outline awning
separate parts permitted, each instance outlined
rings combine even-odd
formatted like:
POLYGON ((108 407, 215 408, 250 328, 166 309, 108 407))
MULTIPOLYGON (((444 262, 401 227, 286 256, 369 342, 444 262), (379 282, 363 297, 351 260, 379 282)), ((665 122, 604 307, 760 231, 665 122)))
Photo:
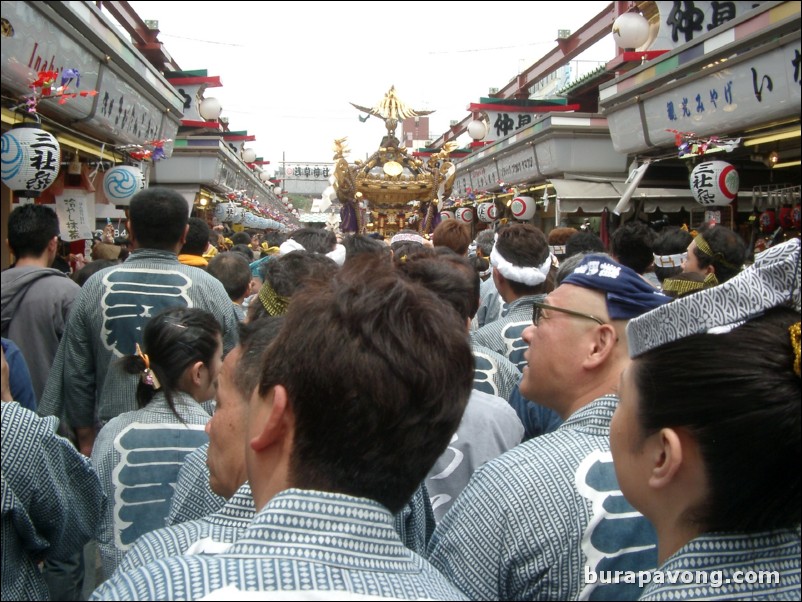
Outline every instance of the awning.
MULTIPOLYGON (((552 179, 548 181, 555 187, 556 195, 560 201, 560 212, 565 213, 573 213, 581 209, 584 213, 600 213, 606 208, 611 211, 615 208, 623 193, 626 188, 626 184, 622 182, 593 182, 573 180, 552 179)), ((648 188, 639 187, 632 196, 632 203, 643 199, 643 211, 650 213, 658 211, 668 213, 677 212, 683 209, 690 210, 698 206, 689 189, 648 188)))

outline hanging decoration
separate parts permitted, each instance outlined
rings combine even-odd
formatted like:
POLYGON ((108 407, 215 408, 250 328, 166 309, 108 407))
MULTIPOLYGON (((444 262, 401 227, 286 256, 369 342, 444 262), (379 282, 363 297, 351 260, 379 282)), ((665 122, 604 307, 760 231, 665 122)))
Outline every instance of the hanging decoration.
POLYGON ((128 145, 116 147, 116 150, 127 153, 134 161, 142 161, 149 160, 154 162, 165 158, 164 145, 173 139, 158 139, 145 142, 140 145, 128 145))
POLYGON ((440 215, 440 220, 455 219, 455 215, 453 211, 449 210, 444 210, 440 212, 439 217, 440 215))
POLYGON ((474 219, 474 211, 472 207, 462 207, 455 210, 456 220, 466 224, 472 224, 474 219))
POLYGON ((524 221, 530 220, 534 216, 536 209, 536 202, 532 197, 524 196, 517 196, 511 201, 510 208, 513 215, 517 220, 524 221))
POLYGON ((723 161, 708 161, 697 164, 690 175, 690 189, 696 201, 702 206, 724 206, 733 201, 739 189, 739 175, 733 166, 723 161))
POLYGON ((103 182, 103 190, 110 202, 118 206, 128 206, 134 195, 145 188, 145 179, 141 169, 138 167, 127 165, 119 165, 108 170, 105 174, 103 182))
POLYGON ((37 78, 31 81, 28 86, 32 92, 25 99, 26 110, 30 113, 36 113, 39 102, 44 98, 58 98, 58 104, 65 104, 68 100, 78 97, 87 97, 97 95, 97 90, 88 90, 77 92, 68 91, 70 84, 75 80, 76 89, 80 84, 80 72, 76 69, 62 69, 61 74, 57 71, 44 70, 37 73, 37 78), (55 85, 60 79, 60 85, 55 85))
POLYGON ((684 132, 673 129, 665 130, 675 135, 675 143, 680 158, 704 155, 708 153, 725 151, 731 152, 740 145, 742 139, 722 138, 717 136, 699 137, 694 132, 684 132))
POLYGON ((498 219, 498 210, 496 205, 493 201, 488 203, 482 203, 477 206, 477 215, 479 220, 485 223, 491 223, 498 219))
POLYGON ((34 124, 18 124, 2 135, 2 182, 21 197, 37 197, 54 182, 59 172, 61 161, 60 145, 56 137, 34 124))

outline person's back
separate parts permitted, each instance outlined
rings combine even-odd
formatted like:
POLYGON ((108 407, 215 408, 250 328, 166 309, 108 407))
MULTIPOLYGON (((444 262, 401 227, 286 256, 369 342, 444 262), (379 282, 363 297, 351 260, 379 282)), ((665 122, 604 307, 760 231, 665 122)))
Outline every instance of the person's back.
POLYGON ((136 379, 122 371, 115 359, 134 353, 136 344, 141 342, 142 329, 151 316, 168 307, 180 306, 202 308, 213 314, 222 327, 225 352, 236 343, 236 319, 231 302, 221 283, 198 268, 182 265, 176 259, 186 233, 188 208, 185 200, 175 191, 155 187, 142 190, 130 201, 128 229, 135 249, 124 263, 98 272, 85 283, 76 299, 39 406, 39 413, 45 415, 66 413, 67 421, 76 431, 82 453, 89 455, 94 438, 96 422, 103 423, 123 412, 135 409, 136 379))
POLYGON ((59 229, 58 218, 53 210, 42 205, 24 205, 14 209, 9 216, 8 227, 8 244, 16 259, 15 266, 0 273, 0 303, 2 315, 2 336, 14 340, 19 347, 28 366, 36 399, 42 398, 48 375, 59 345, 72 304, 81 289, 62 272, 50 267, 57 253, 59 229))

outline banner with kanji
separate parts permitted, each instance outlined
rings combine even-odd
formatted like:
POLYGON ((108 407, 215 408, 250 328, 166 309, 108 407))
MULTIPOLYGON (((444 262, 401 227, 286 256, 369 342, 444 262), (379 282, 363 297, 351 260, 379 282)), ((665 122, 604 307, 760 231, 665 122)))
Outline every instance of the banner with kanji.
POLYGON ((63 241, 69 242, 84 239, 91 239, 95 221, 94 193, 86 193, 82 191, 71 191, 65 190, 65 194, 56 197, 56 211, 60 226, 60 235, 63 241))

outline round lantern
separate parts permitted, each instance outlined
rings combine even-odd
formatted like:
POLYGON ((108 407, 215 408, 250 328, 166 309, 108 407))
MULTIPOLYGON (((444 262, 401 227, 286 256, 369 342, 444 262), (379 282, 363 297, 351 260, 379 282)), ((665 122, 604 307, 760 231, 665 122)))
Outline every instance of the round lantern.
POLYGON ((449 210, 444 210, 440 212, 440 219, 442 220, 451 219, 455 219, 455 215, 453 211, 449 210))
POLYGON ((263 171, 259 173, 259 179, 263 182, 268 182, 270 178, 270 176, 267 172, 263 171))
POLYGON ((241 157, 245 163, 253 163, 257 158, 257 154, 255 150, 250 148, 243 148, 241 152, 241 157))
POLYGON ((495 203, 483 203, 477 206, 477 215, 479 220, 486 223, 491 223, 498 219, 498 211, 497 207, 495 203))
POLYGON ((273 188, 273 192, 277 197, 281 195, 282 194, 282 190, 280 186, 276 186, 273 188))
POLYGON ((777 227, 777 222, 776 213, 774 208, 770 207, 763 211, 759 217, 760 230, 765 234, 771 234, 777 227))
POLYGON ((473 140, 478 141, 484 139, 487 133, 487 126, 485 122, 481 120, 472 120, 467 126, 467 131, 469 135, 473 140))
POLYGON ((703 206, 725 206, 731 204, 739 190, 739 175, 733 166, 723 161, 708 161, 700 163, 693 169, 690 179, 690 189, 696 201, 703 206))
POLYGON ((103 184, 103 188, 107 197, 112 204, 122 206, 128 206, 133 196, 145 187, 145 180, 142 171, 137 167, 124 165, 120 165, 112 168, 105 173, 103 184))
POLYGON ((201 117, 206 120, 216 120, 220 117, 222 110, 222 106, 219 100, 213 97, 209 97, 200 102, 198 109, 201 117))
POLYGON ((241 223, 243 216, 243 210, 232 203, 225 202, 218 204, 215 208, 215 216, 219 222, 241 223))
POLYGON ((467 224, 472 224, 474 217, 474 212, 472 208, 468 207, 464 207, 456 210, 456 219, 461 222, 467 224))
POLYGON ((521 196, 513 199, 510 206, 511 211, 514 217, 519 220, 524 221, 530 220, 534 216, 536 208, 535 200, 531 197, 521 196))
POLYGON ((793 229, 799 230, 801 225, 802 219, 802 209, 798 202, 794 207, 792 211, 792 225, 793 229))
POLYGON ((793 228, 793 215, 792 217, 793 210, 791 206, 786 204, 780 207, 779 212, 778 218, 779 224, 783 229, 788 230, 793 228))
POLYGON ((2 182, 9 188, 24 197, 36 197, 54 182, 59 172, 61 160, 60 146, 58 140, 50 133, 38 127, 26 124, 19 124, 2 135, 2 182))
POLYGON ((644 45, 647 41, 649 37, 649 24, 646 18, 640 14, 635 12, 629 12, 623 14, 616 18, 613 25, 612 31, 615 42, 619 48, 630 49, 635 49, 644 45))

